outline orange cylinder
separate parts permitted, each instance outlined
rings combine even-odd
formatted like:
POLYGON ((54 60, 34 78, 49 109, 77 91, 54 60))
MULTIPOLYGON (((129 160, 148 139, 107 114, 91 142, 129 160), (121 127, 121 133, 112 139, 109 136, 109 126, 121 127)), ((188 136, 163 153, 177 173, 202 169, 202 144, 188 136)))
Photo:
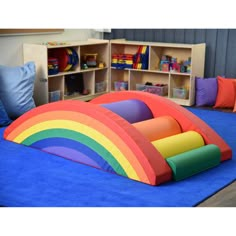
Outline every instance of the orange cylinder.
POLYGON ((145 136, 150 142, 167 137, 181 133, 181 128, 179 124, 173 117, 169 116, 163 116, 159 117, 143 121, 131 124, 145 136))

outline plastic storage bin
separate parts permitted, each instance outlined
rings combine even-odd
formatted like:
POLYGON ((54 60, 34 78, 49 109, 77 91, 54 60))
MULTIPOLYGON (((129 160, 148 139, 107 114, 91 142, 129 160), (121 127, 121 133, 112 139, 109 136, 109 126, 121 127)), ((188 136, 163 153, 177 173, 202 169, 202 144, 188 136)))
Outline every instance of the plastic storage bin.
POLYGON ((136 90, 141 91, 143 91, 155 94, 161 96, 166 96, 168 93, 168 85, 157 86, 155 85, 156 86, 146 85, 140 84, 136 84, 136 90))
POLYGON ((136 84, 136 90, 141 91, 145 91, 146 87, 146 85, 142 84, 136 84))
POLYGON ((95 83, 95 92, 97 93, 106 91, 106 82, 104 81, 100 82, 95 83))
POLYGON ((49 92, 49 102, 53 102, 61 100, 60 99, 60 90, 57 90, 49 92))
POLYGON ((129 90, 128 89, 128 82, 122 81, 115 81, 114 83, 114 87, 115 91, 129 90))
POLYGON ((174 98, 187 99, 188 97, 188 90, 184 88, 173 88, 173 96, 174 98))

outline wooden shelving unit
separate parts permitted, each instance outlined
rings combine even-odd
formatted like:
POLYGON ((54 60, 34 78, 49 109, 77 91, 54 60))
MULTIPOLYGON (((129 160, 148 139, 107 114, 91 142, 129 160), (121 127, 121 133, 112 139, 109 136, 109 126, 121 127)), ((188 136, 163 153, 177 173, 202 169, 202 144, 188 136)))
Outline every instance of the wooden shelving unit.
POLYGON ((122 69, 118 69, 114 67, 111 67, 111 79, 110 90, 114 92, 114 81, 124 81, 128 82, 128 90, 136 90, 136 84, 144 84, 148 82, 155 84, 159 83, 168 85, 168 94, 166 97, 181 105, 190 106, 194 104, 195 100, 195 76, 204 77, 205 51, 206 46, 204 43, 200 44, 181 44, 159 43, 149 42, 127 41, 122 39, 120 40, 111 40, 110 43, 111 58, 113 54, 133 54, 137 53, 138 47, 141 46, 148 46, 149 54, 148 69, 134 69, 130 68, 122 69), (181 61, 186 59, 191 58, 191 72, 187 73, 173 72, 170 71, 166 72, 159 69, 160 62, 163 55, 169 55, 176 58, 181 61), (183 99, 175 97, 173 91, 176 88, 187 88, 188 92, 188 96, 183 99))
POLYGON ((56 91, 60 91, 60 100, 69 99, 77 99, 87 101, 108 92, 116 91, 114 85, 116 81, 124 81, 128 83, 128 90, 136 90, 136 84, 144 84, 147 82, 155 84, 168 84, 168 91, 167 98, 181 105, 190 106, 195 103, 195 76, 204 77, 205 52, 206 46, 204 43, 198 44, 177 44, 149 42, 129 41, 121 39, 115 40, 108 40, 90 39, 86 41, 68 42, 64 45, 23 44, 24 62, 33 61, 36 63, 36 77, 34 93, 34 98, 37 105, 45 104, 49 102, 49 92, 56 91), (71 71, 58 73, 53 75, 48 75, 48 56, 51 50, 63 47, 69 47, 76 51, 79 57, 80 62, 71 71), (119 69, 111 66, 112 54, 135 54, 140 46, 147 46, 148 50, 148 67, 145 69, 135 69, 131 68, 119 69), (191 71, 188 73, 183 73, 171 71, 160 71, 160 62, 163 55, 169 55, 176 58, 181 61, 191 58, 191 71), (75 74, 82 74, 85 88, 89 90, 89 95, 82 95, 79 93, 68 96, 65 80, 66 75, 72 75, 75 74), (105 68, 94 67, 86 69, 81 69, 81 61, 84 55, 97 53, 97 60, 105 63, 105 68), (176 98, 174 92, 174 88, 187 88, 188 94, 186 98, 176 98), (105 83, 105 91, 96 91, 96 83, 105 83))
POLYGON ((53 45, 35 44, 24 44, 23 46, 24 62, 30 61, 34 61, 36 65, 36 77, 34 93, 34 97, 36 105, 40 105, 45 104, 49 102, 49 92, 56 91, 60 91, 60 100, 69 99, 77 99, 85 101, 89 100, 93 98, 109 91, 109 73, 110 69, 109 54, 109 40, 90 39, 86 41, 67 42, 64 44, 53 45), (64 48, 73 48, 77 53, 79 58, 79 62, 72 70, 65 72, 60 72, 56 74, 52 75, 48 75, 48 57, 50 53, 50 50, 54 50, 58 48, 64 48), (66 93, 67 87, 66 89, 65 76, 67 75, 71 75, 74 74, 83 74, 84 87, 89 91, 89 95, 82 95, 79 93, 68 96, 66 93), (90 53, 97 53, 97 62, 101 62, 105 63, 104 68, 94 67, 90 67, 87 69, 81 69, 81 61, 84 55, 90 53), (96 83, 100 82, 104 82, 105 86, 105 90, 101 92, 96 92, 96 83))

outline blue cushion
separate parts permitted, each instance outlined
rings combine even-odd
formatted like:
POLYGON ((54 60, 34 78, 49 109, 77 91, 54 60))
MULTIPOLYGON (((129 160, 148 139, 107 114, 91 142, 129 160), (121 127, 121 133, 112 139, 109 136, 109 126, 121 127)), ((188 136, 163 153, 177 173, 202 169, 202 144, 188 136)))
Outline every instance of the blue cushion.
POLYGON ((33 98, 34 80, 35 82, 36 73, 35 62, 28 62, 22 66, 12 67, 0 65, 0 98, 3 104, 8 115, 11 119, 15 119, 21 115, 35 107, 35 104, 33 98))
POLYGON ((12 121, 8 116, 8 115, 5 109, 1 100, 0 101, 0 127, 3 127, 9 125, 12 121))

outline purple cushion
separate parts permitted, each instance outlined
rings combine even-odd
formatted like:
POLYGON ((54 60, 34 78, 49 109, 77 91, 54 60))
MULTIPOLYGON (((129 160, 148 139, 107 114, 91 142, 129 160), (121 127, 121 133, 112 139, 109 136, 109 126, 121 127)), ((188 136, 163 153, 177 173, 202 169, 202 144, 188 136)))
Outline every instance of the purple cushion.
POLYGON ((196 77, 195 80, 195 87, 196 97, 195 95, 196 101, 196 106, 212 106, 214 105, 216 100, 218 87, 217 80, 216 78, 202 78, 196 77))

